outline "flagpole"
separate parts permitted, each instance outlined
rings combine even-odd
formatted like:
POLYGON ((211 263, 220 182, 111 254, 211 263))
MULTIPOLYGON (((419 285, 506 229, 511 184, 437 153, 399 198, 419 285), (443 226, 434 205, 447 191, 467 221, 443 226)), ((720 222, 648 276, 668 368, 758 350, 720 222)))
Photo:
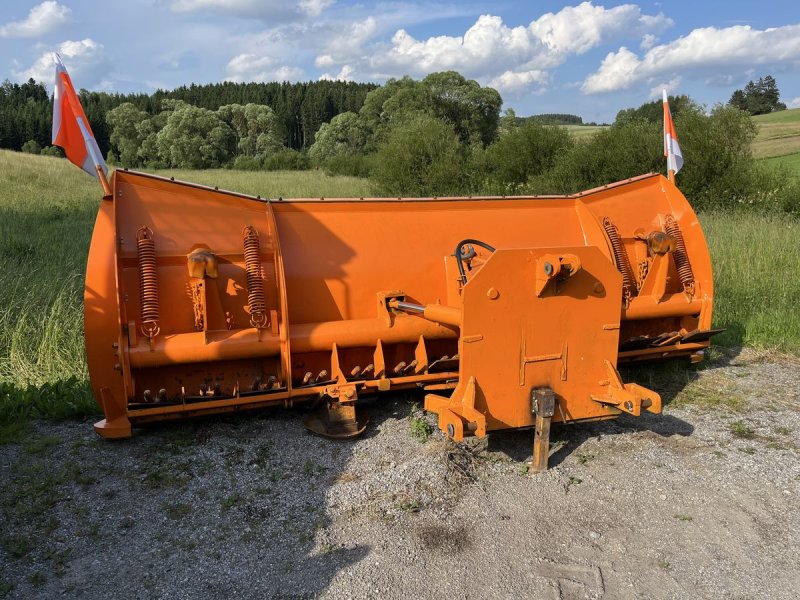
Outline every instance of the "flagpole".
POLYGON ((675 140, 674 126, 672 123, 672 119, 668 104, 668 98, 666 89, 662 89, 663 105, 663 127, 664 147, 665 155, 667 159, 667 177, 670 182, 675 183, 676 169, 671 168, 677 165, 673 147, 673 143, 677 144, 677 140, 675 140))
POLYGON ((96 169, 99 180, 103 189, 104 194, 103 198, 111 201, 113 194, 112 190, 101 165, 96 165, 96 169))

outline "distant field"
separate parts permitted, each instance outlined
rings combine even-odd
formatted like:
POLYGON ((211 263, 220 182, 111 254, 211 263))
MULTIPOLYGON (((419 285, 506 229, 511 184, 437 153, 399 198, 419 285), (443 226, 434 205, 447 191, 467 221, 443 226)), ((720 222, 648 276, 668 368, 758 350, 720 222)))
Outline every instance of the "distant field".
MULTIPOLYGON (((759 131, 753 145, 753 153, 756 158, 763 158, 782 157, 792 155, 796 156, 782 161, 770 162, 769 164, 780 164, 794 170, 800 175, 800 113, 800 109, 794 109, 753 117, 754 121, 759 125, 759 131)), ((576 139, 585 139, 608 126, 597 126, 563 125, 576 139)))
POLYGON ((599 131, 607 128, 609 126, 572 125, 561 125, 565 128, 577 139, 584 139, 593 135, 599 131))
POLYGON ((759 132, 753 146, 754 157, 765 158, 800 153, 800 109, 793 109, 765 115, 754 116, 753 120, 759 125, 759 132))
POLYGON ((800 152, 792 154, 761 159, 763 163, 771 167, 778 168, 783 168, 787 169, 800 179, 800 152))

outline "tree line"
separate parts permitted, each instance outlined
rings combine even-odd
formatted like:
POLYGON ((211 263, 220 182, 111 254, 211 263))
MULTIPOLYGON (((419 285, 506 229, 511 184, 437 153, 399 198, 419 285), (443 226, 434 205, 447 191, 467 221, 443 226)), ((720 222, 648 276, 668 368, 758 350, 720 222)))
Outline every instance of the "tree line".
MULTIPOLYGON (((105 155, 111 148, 111 128, 106 119, 107 113, 123 104, 131 104, 151 117, 159 114, 170 103, 164 101, 182 101, 197 107, 213 111, 230 104, 256 104, 269 106, 280 122, 282 142, 287 148, 298 150, 307 148, 314 142, 314 135, 321 125, 341 112, 359 110, 368 92, 376 88, 375 84, 324 80, 304 83, 239 83, 227 82, 212 84, 183 86, 170 91, 160 90, 153 93, 117 94, 79 90, 80 99, 101 150, 105 155)), ((0 147, 19 151, 26 142, 31 141, 43 148, 51 143, 52 99, 43 84, 31 79, 21 85, 7 80, 0 86, 0 147)))
POLYGON ((757 81, 750 80, 743 89, 738 89, 734 91, 728 103, 735 107, 748 112, 753 115, 764 114, 784 110, 787 108, 784 102, 780 102, 780 93, 776 81, 770 74, 764 77, 760 77, 757 81))
MULTIPOLYGON (((435 73, 418 82, 404 77, 369 93, 360 111, 342 113, 321 127, 308 153, 313 163, 330 173, 369 176, 384 196, 436 196, 472 194, 568 194, 650 172, 664 172, 662 102, 658 100, 620 111, 612 125, 587 138, 575 138, 568 129, 536 118, 520 119, 510 110, 501 115, 498 93, 452 73, 435 73)), ((734 106, 719 104, 709 110, 685 95, 668 97, 686 162, 678 177, 681 189, 697 208, 741 208, 800 213, 800 183, 755 161, 750 150, 758 129, 750 114, 734 106)))
MULTIPOLYGON (((664 169, 661 100, 620 111, 612 125, 586 138, 574 138, 566 127, 547 123, 554 120, 575 122, 572 115, 547 115, 543 118, 518 118, 510 108, 501 114, 502 98, 497 91, 452 72, 433 73, 418 81, 409 77, 391 79, 380 87, 330 82, 293 87, 289 84, 223 84, 176 89, 175 96, 81 94, 95 131, 104 131, 108 158, 123 166, 202 168, 225 167, 248 169, 320 168, 329 173, 368 177, 374 181, 380 193, 392 196, 434 196, 468 194, 565 194, 664 169), (287 126, 286 104, 254 102, 268 88, 279 95, 302 90, 310 111, 304 114, 302 101, 288 123, 302 124, 302 132, 287 126), (102 111, 96 106, 126 100, 102 111)), ((750 147, 758 129, 748 112, 730 103, 706 108, 685 95, 669 97, 686 163, 679 175, 680 186, 696 207, 742 207, 799 212, 800 185, 793 178, 771 171, 753 159, 750 147)), ((5 85, 6 96, 32 98, 14 106, 22 113, 33 115, 48 95, 34 82, 5 85)), ((37 120, 33 116, 16 140, 35 134, 37 120)))

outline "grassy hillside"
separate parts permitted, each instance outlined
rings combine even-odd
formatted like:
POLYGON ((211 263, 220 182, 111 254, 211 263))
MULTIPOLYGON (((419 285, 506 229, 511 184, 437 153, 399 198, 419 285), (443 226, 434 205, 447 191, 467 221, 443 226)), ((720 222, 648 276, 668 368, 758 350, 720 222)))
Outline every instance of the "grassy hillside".
MULTIPOLYGON (((82 415, 96 410, 88 386, 82 327, 83 273, 100 191, 98 183, 64 160, 0 151, 0 438, 17 435, 14 429, 24 422, 13 415, 27 406, 26 413, 65 417, 82 415)), ((710 213, 700 216, 710 244, 716 281, 715 326, 729 330, 717 342, 730 345, 746 344, 800 353, 800 278, 793 276, 800 261, 800 245, 796 244, 800 223, 784 216, 772 217, 710 213)), ((209 171, 171 171, 165 175, 263 196, 367 196, 373 194, 371 183, 362 179, 326 176, 318 171, 262 173, 217 170, 209 171)))
POLYGON ((797 153, 761 159, 763 163, 775 169, 782 168, 787 170, 792 173, 797 177, 800 178, 800 152, 797 153))
POLYGON ((759 125, 759 132, 753 146, 753 154, 758 158, 766 158, 800 153, 800 108, 763 115, 754 116, 753 120, 759 125))
POLYGON ((587 138, 593 135, 597 132, 608 127, 603 125, 561 125, 560 127, 566 128, 575 138, 579 140, 587 138))

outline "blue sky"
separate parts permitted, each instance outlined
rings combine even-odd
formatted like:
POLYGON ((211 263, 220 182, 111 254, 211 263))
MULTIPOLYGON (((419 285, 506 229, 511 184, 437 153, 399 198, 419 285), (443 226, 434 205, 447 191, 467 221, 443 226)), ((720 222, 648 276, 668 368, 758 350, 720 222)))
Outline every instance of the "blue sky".
POLYGON ((454 69, 498 90, 519 115, 553 112, 579 113, 587 121, 611 121, 618 110, 656 98, 663 86, 673 93, 685 93, 708 105, 728 99, 732 91, 754 78, 771 73, 777 80, 784 103, 800 107, 800 9, 797 2, 702 1, 640 2, 419 2, 355 2, 347 0, 129 0, 118 2, 83 0, 7 1, 0 4, 0 79, 22 81, 32 76, 49 84, 52 78, 51 51, 59 51, 77 87, 118 92, 151 91, 195 82, 342 79, 379 82, 406 74, 419 78, 429 72, 454 69))

